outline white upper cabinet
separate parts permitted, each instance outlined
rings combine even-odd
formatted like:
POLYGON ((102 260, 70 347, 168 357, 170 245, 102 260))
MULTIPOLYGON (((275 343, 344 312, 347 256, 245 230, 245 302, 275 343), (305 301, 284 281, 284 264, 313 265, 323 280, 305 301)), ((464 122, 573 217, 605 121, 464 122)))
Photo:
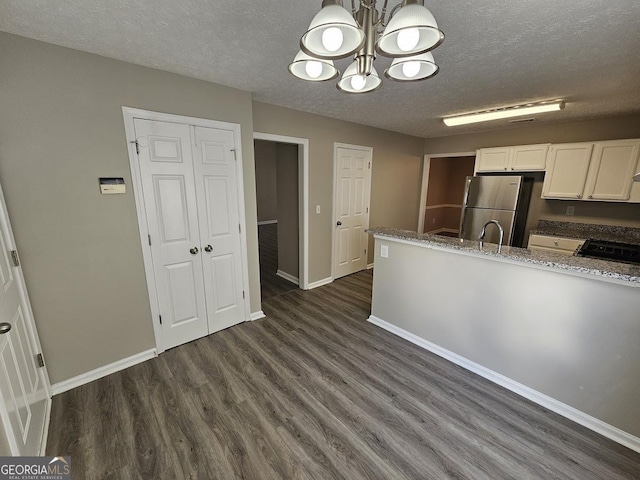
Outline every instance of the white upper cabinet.
POLYGON ((550 147, 542 197, 549 199, 571 199, 601 201, 638 201, 631 198, 633 184, 632 177, 638 167, 638 159, 640 151, 640 140, 621 140, 593 143, 554 145, 550 147))
POLYGON ((544 171, 546 167, 546 160, 549 147, 547 143, 542 145, 535 145, 517 146, 512 148, 512 152, 510 165, 510 169, 516 171, 544 171))
POLYGON ((509 147, 489 148, 481 149, 477 151, 476 172, 536 171, 545 171, 547 152, 549 147, 548 143, 540 145, 530 145, 509 147))
POLYGON ((552 145, 549 149, 546 173, 543 185, 542 197, 550 199, 582 199, 585 186, 593 149, 593 143, 578 143, 574 144, 568 144, 552 145))
POLYGON ((476 160, 476 172, 502 172, 508 170, 511 150, 511 147, 500 147, 498 148, 487 148, 478 150, 476 160))
POLYGON ((629 200, 633 182, 632 178, 636 171, 640 149, 640 140, 625 140, 621 141, 601 142, 595 144, 585 190, 585 198, 593 200, 612 200, 625 201, 629 200))

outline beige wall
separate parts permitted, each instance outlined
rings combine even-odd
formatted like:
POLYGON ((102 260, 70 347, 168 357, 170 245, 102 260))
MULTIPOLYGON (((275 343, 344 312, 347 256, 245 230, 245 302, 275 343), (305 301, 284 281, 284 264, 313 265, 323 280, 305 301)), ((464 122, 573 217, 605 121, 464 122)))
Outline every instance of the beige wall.
MULTIPOLYGON (((640 138, 640 115, 549 125, 527 126, 505 130, 425 139, 425 154, 431 154, 473 151, 479 148, 514 145, 522 145, 540 143, 559 143, 636 138, 640 138)), ((530 213, 536 221, 542 219, 576 222, 619 225, 640 227, 640 204, 625 204, 602 202, 590 202, 555 200, 544 200, 540 198, 541 187, 537 185, 534 191, 530 213), (575 216, 565 216, 566 206, 575 206, 575 216)))
POLYGON ((276 159, 277 161, 276 143, 267 141, 254 140, 255 167, 256 197, 257 207, 257 222, 277 220, 278 207, 277 196, 276 159))
POLYGON ((299 206, 298 191, 299 187, 298 166, 298 146, 292 144, 276 143, 277 167, 277 193, 278 269, 299 279, 299 206))
MULTIPOLYGON (((309 281, 314 282, 331 276, 333 186, 333 143, 338 142, 373 147, 373 158, 370 221, 371 226, 390 226, 415 230, 417 226, 422 158, 424 143, 423 139, 346 122, 254 101, 253 106, 254 131, 258 132, 283 135, 309 139, 309 264, 309 281), (321 205, 321 214, 315 214, 316 205, 321 205)), ((369 263, 373 258, 373 240, 370 238, 369 263)))
POLYGON ((0 174, 51 379, 55 383, 154 347, 154 342, 121 107, 125 106, 237 123, 241 125, 252 312, 260 310, 252 125, 252 105, 250 93, 14 36, 0 33, 0 166, 0 174), (127 194, 105 196, 99 195, 98 180, 100 176, 125 177, 127 194))

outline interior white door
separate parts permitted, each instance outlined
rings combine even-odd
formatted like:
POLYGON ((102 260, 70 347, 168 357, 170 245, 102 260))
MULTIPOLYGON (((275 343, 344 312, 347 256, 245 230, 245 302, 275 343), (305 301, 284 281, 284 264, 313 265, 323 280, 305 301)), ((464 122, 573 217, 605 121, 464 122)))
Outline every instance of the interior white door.
POLYGON ((334 205, 336 222, 334 240, 334 279, 365 269, 367 265, 367 235, 365 231, 369 226, 369 209, 371 174, 372 150, 365 147, 337 146, 334 162, 335 176, 335 192, 334 205))
POLYGON ((134 123, 147 223, 150 236, 151 251, 160 317, 156 320, 161 323, 161 340, 163 350, 197 339, 208 334, 207 318, 202 270, 202 256, 198 218, 190 126, 182 124, 135 119, 134 123))
POLYGON ((239 209, 239 203, 237 183, 237 169, 241 168, 237 160, 234 132, 230 130, 195 127, 195 152, 194 167, 196 182, 197 201, 200 224, 200 243, 203 249, 202 254, 209 334, 241 322, 245 320, 239 209))
POLYGON ((0 389, 1 399, 0 411, 7 436, 13 455, 32 456, 41 455, 45 421, 50 404, 48 396, 48 380, 46 368, 38 366, 37 355, 41 352, 39 340, 20 267, 15 265, 11 252, 16 250, 11 228, 1 189, 0 190, 0 323, 0 389))

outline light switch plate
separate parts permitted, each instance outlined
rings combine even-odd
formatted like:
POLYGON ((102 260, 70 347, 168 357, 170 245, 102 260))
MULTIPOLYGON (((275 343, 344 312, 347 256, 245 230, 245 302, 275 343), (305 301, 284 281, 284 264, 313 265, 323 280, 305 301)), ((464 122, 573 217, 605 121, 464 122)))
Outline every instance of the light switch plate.
POLYGON ((316 214, 320 214, 321 212, 321 207, 320 205, 316 205, 316 214))
POLYGON ((381 248, 380 253, 382 258, 388 258, 388 246, 386 245, 381 245, 381 248))

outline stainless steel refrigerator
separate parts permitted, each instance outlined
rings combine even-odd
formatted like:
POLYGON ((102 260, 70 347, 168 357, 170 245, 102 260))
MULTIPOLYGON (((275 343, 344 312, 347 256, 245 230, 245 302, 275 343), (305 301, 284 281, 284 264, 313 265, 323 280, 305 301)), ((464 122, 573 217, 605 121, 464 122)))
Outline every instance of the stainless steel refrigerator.
MULTIPOLYGON (((492 175, 490 176, 481 176, 467 177, 463 202, 459 238, 477 240, 483 225, 490 220, 497 220, 504 230, 504 245, 522 246, 528 208, 533 180, 520 176, 509 175, 503 176, 492 175)), ((488 243, 499 243, 499 232, 496 226, 490 224, 487 228, 484 241, 488 243)))

